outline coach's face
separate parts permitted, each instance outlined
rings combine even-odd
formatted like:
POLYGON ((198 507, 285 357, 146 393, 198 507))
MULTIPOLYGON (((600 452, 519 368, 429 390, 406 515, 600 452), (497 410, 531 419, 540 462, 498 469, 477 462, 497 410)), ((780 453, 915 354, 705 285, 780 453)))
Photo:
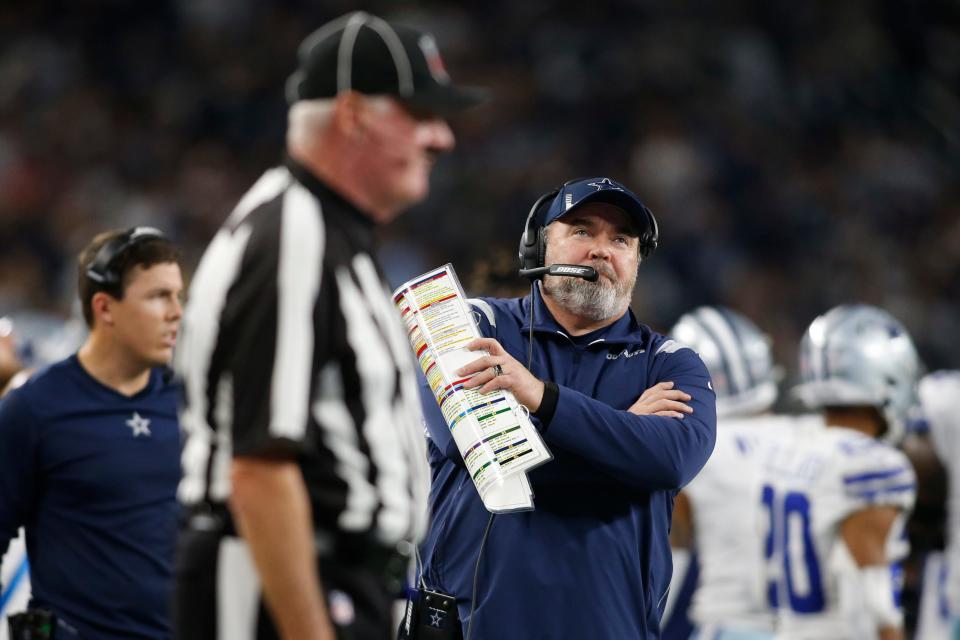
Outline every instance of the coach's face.
POLYGON ((183 286, 181 272, 177 263, 159 263, 145 269, 137 264, 128 274, 123 299, 112 300, 109 306, 109 319, 113 325, 115 338, 126 353, 131 359, 151 367, 168 364, 171 359, 176 340, 182 314, 181 297, 183 286))
POLYGON ((390 214, 385 217, 391 218, 408 206, 423 200, 428 195, 430 174, 436 157, 441 153, 451 150, 455 143, 454 136, 446 121, 432 114, 414 111, 395 99, 387 97, 367 97, 363 117, 364 142, 367 148, 365 180, 369 190, 390 214))
POLYGON ((589 203, 569 212, 549 225, 547 229, 546 263, 577 264, 595 267, 599 276, 595 283, 575 278, 545 276, 543 291, 571 312, 598 322, 618 317, 625 312, 630 303, 639 265, 638 233, 629 215, 618 207, 602 202, 589 203))

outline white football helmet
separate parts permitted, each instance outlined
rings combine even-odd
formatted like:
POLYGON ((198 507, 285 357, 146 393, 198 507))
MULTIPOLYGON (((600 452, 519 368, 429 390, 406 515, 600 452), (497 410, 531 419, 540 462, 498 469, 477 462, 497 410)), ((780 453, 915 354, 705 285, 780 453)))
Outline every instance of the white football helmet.
POLYGON ((743 416, 761 413, 769 409, 777 399, 777 371, 773 364, 769 337, 746 317, 725 307, 702 306, 682 316, 669 332, 672 337, 695 350, 700 356, 709 371, 717 398, 717 417, 743 416))
POLYGON ((916 399, 916 386, 921 370, 921 364, 912 340, 904 326, 886 311, 867 305, 841 305, 816 318, 807 329, 800 346, 800 370, 802 382, 794 391, 795 395, 810 408, 854 406, 872 406, 879 410, 885 419, 887 428, 881 439, 891 443, 897 443, 905 433, 907 416, 916 399))

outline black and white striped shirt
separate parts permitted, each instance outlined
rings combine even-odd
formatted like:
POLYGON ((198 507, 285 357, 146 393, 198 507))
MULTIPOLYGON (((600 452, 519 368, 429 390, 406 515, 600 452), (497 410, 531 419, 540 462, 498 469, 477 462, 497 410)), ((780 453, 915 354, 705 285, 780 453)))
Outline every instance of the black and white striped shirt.
POLYGON ((372 252, 373 222, 295 163, 290 161, 265 173, 245 195, 205 251, 193 280, 174 363, 184 382, 186 401, 180 420, 186 435, 179 498, 184 505, 224 505, 230 493, 229 472, 233 456, 297 456, 311 497, 315 528, 336 535, 366 538, 388 547, 401 540, 419 540, 425 530, 429 479, 417 386, 409 344, 372 252))

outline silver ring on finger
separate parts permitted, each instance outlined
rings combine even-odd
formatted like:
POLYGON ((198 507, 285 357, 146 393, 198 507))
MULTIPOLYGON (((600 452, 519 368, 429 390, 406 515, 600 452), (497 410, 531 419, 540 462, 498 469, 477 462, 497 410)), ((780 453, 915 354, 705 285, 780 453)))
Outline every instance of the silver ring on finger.
POLYGON ((503 375, 503 369, 501 365, 496 363, 493 367, 493 369, 495 377, 503 375))

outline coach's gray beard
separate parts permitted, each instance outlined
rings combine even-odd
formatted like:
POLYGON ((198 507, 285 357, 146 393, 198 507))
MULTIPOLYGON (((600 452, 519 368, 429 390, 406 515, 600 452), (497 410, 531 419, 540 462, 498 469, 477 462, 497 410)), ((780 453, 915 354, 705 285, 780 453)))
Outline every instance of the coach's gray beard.
POLYGON ((599 276, 596 282, 590 282, 576 277, 545 276, 543 283, 544 292, 549 295, 570 313, 598 322, 610 319, 622 312, 625 306, 629 305, 636 278, 636 271, 627 280, 618 280, 612 267, 603 262, 596 262, 589 265, 596 269, 599 276))

